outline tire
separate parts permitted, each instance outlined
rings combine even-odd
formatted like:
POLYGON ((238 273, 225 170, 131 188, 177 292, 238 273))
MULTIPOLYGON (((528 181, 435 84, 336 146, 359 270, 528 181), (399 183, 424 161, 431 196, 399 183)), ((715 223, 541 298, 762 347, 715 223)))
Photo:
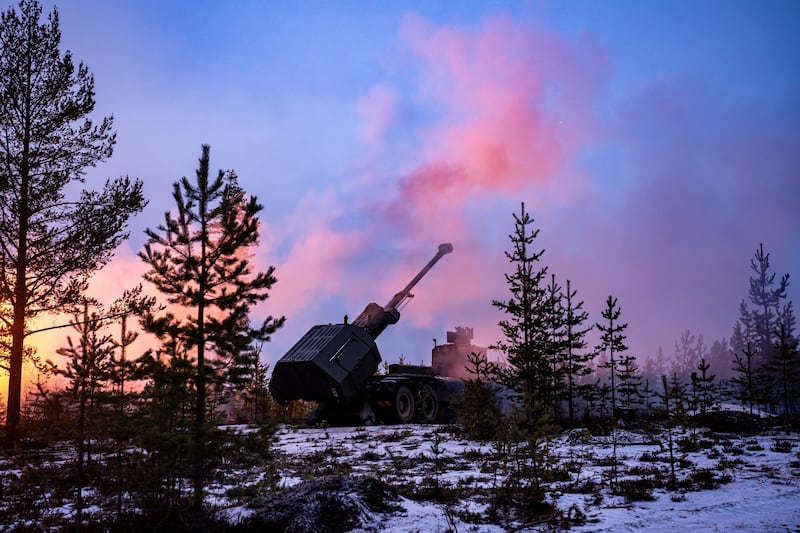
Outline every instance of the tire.
POLYGON ((397 420, 401 423, 408 423, 412 421, 415 410, 415 404, 414 397, 410 389, 407 386, 403 385, 398 387, 396 392, 393 406, 397 420))
POLYGON ((434 391, 429 388, 424 388, 419 391, 418 404, 418 417, 420 422, 425 423, 431 423, 436 421, 438 417, 439 405, 437 397, 434 391))

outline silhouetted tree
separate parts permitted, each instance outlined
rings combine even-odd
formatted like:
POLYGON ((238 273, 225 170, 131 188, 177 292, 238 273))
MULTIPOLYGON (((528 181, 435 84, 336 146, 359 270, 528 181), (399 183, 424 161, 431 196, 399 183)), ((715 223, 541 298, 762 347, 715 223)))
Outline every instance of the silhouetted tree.
POLYGON ((618 379, 619 383, 618 388, 623 404, 626 409, 634 409, 640 404, 643 397, 641 392, 642 384, 642 377, 636 362, 636 357, 628 355, 621 358, 618 369, 618 379))
POLYGON ((705 415, 713 406, 716 399, 716 388, 714 382, 716 376, 709 373, 710 365, 703 357, 697 365, 697 372, 692 372, 691 377, 692 388, 694 393, 693 403, 696 410, 699 410, 700 414, 705 415))
POLYGON ((745 365, 749 365, 753 381, 756 385, 756 390, 750 391, 757 395, 751 401, 775 407, 782 402, 780 391, 770 386, 769 379, 774 376, 775 369, 779 366, 780 353, 778 336, 781 323, 785 321, 783 315, 791 306, 782 304, 786 298, 790 275, 786 274, 776 281, 776 273, 771 271, 770 254, 765 252, 761 243, 750 263, 751 274, 747 299, 750 305, 743 299, 739 306, 739 318, 736 322, 731 340, 731 347, 735 355, 734 369, 738 375, 732 381, 736 382, 741 392, 743 383, 748 379, 745 375, 745 365))
MULTIPOLYGON (((260 357, 256 357, 253 369, 248 383, 244 392, 244 397, 245 405, 252 408, 252 419, 254 423, 261 424, 269 420, 271 415, 272 405, 272 398, 268 390, 268 377, 269 365, 260 361, 260 357)), ((260 346, 257 352, 260 356, 260 346)))
POLYGON ((193 422, 193 407, 195 403, 195 381, 196 371, 174 317, 168 313, 159 319, 148 318, 150 331, 156 330, 161 344, 157 351, 149 351, 135 360, 136 375, 144 382, 140 395, 141 401, 135 403, 131 417, 137 428, 132 439, 137 451, 130 460, 137 474, 126 481, 135 485, 128 490, 135 499, 134 506, 142 510, 143 515, 155 524, 173 512, 183 496, 182 488, 186 479, 191 477, 192 469, 190 453, 193 422))
POLYGON ((267 298, 269 290, 276 281, 273 266, 263 273, 254 273, 247 250, 258 243, 259 231, 258 213, 263 208, 254 197, 248 198, 239 186, 235 173, 220 171, 214 179, 209 176, 209 146, 204 144, 194 185, 185 177, 173 185, 173 197, 177 205, 177 214, 165 213, 165 222, 155 231, 147 229, 149 239, 139 256, 151 269, 144 275, 172 304, 186 307, 193 315, 182 320, 169 313, 160 321, 151 319, 145 324, 148 328, 161 333, 168 330, 174 331, 187 350, 194 350, 196 357, 193 481, 195 513, 201 523, 205 471, 206 419, 206 387, 213 377, 209 363, 220 363, 236 359, 256 341, 269 341, 270 337, 284 322, 285 318, 268 317, 256 328, 250 327, 249 314, 252 305, 267 298))
POLYGON ((87 445, 91 440, 91 428, 93 421, 95 395, 109 380, 111 358, 114 346, 110 335, 104 334, 102 320, 99 314, 89 312, 90 304, 97 303, 85 298, 83 304, 83 312, 76 314, 73 320, 73 327, 79 335, 79 343, 75 344, 71 337, 67 336, 67 346, 57 350, 58 354, 66 358, 66 368, 60 369, 54 366, 55 371, 68 379, 74 395, 78 401, 76 449, 77 454, 76 469, 77 484, 76 491, 76 528, 82 530, 83 490, 85 479, 84 465, 88 460, 85 455, 92 454, 87 445))
POLYGON ((123 495, 126 491, 125 478, 129 473, 124 470, 124 447, 135 432, 136 421, 130 417, 127 409, 131 399, 135 394, 132 390, 126 389, 126 384, 139 377, 134 360, 127 351, 139 336, 139 332, 130 328, 129 319, 133 317, 141 317, 144 313, 153 311, 156 306, 155 298, 141 294, 144 287, 140 284, 134 288, 126 291, 113 302, 109 310, 109 315, 119 327, 119 336, 111 338, 114 348, 109 367, 109 378, 113 387, 111 402, 114 408, 114 413, 109 423, 109 432, 115 443, 114 453, 116 461, 112 472, 116 479, 116 517, 118 525, 122 518, 123 495))
POLYGON ((566 335, 566 318, 563 303, 564 297, 561 286, 556 282, 555 275, 551 275, 551 281, 545 288, 545 308, 546 312, 545 323, 548 336, 548 346, 547 350, 550 368, 549 408, 553 416, 559 417, 559 409, 560 403, 565 396, 564 391, 566 335))
POLYGON ((464 389, 455 402, 455 411, 468 438, 487 441, 496 437, 503 426, 503 418, 497 398, 498 388, 497 382, 498 372, 498 367, 496 363, 488 361, 484 354, 474 353, 468 354, 467 372, 472 376, 464 381, 464 389))
POLYGON ((661 376, 662 393, 656 392, 655 394, 662 402, 658 410, 661 415, 666 419, 668 439, 668 447, 670 467, 670 488, 675 489, 677 483, 675 465, 677 461, 674 451, 675 448, 674 443, 673 428, 681 422, 685 413, 685 391, 681 383, 674 373, 672 379, 668 381, 667 376, 661 376))
MULTIPOLYGON (((495 300, 491 303, 507 316, 498 323, 505 338, 493 346, 503 353, 510 365, 508 383, 522 393, 524 406, 539 411, 546 410, 550 405, 552 381, 549 353, 550 346, 546 320, 548 315, 546 292, 542 284, 548 268, 538 265, 544 250, 536 250, 533 244, 540 230, 531 230, 532 219, 522 203, 519 215, 514 214, 515 230, 511 236, 512 250, 504 253, 513 266, 512 273, 504 275, 511 296, 506 300, 495 300)), ((532 423, 539 419, 539 413, 528 412, 528 420, 532 423)))
POLYGON ((735 374, 731 382, 737 390, 736 395, 744 407, 748 407, 752 416, 754 408, 763 398, 764 394, 761 388, 763 382, 762 377, 765 373, 764 368, 755 366, 755 356, 756 352, 753 348, 751 343, 747 343, 744 349, 739 353, 734 354, 734 369, 735 374))
POLYGON ((749 284, 748 298, 752 306, 749 313, 757 346, 756 350, 760 357, 759 366, 770 362, 774 355, 774 340, 781 314, 780 305, 785 298, 789 282, 789 275, 785 274, 776 284, 776 273, 770 271, 770 253, 765 253, 762 242, 751 261, 750 267, 754 274, 750 277, 749 284))
POLYGON ((39 23, 43 7, 35 0, 22 0, 17 9, 11 8, 3 12, 0 22, 0 150, 0 299, 11 303, 12 313, 6 324, 10 331, 8 407, 6 421, 5 446, 10 449, 15 444, 21 404, 22 365, 29 319, 41 313, 59 311, 65 302, 77 302, 89 274, 107 262, 118 245, 128 235, 123 231, 129 218, 145 206, 140 182, 124 178, 107 181, 101 191, 84 190, 77 198, 67 198, 67 185, 84 181, 84 171, 111 156, 115 139, 110 116, 96 126, 88 117, 94 109, 94 81, 85 64, 74 65, 71 53, 60 51, 61 35, 57 10, 53 10, 44 24, 39 23))
POLYGON ((794 318, 790 308, 784 315, 788 320, 779 324, 775 346, 777 353, 771 369, 778 386, 778 392, 782 405, 783 414, 787 421, 792 418, 794 401, 798 395, 798 385, 800 385, 800 357, 798 357, 798 340, 794 335, 794 318))
POLYGON ((623 343, 626 338, 624 332, 629 324, 620 322, 621 310, 617 303, 617 298, 610 295, 606 301, 606 308, 602 311, 601 315, 605 322, 600 322, 596 326, 601 333, 601 341, 596 350, 599 353, 608 351, 609 357, 607 365, 610 371, 610 381, 611 405, 612 417, 616 417, 616 363, 615 356, 620 354, 627 350, 627 346, 623 343))
POLYGON ((581 380, 590 374, 591 370, 588 366, 594 354, 585 351, 588 345, 586 336, 593 326, 584 327, 589 315, 583 308, 584 301, 576 301, 577 291, 572 289, 570 280, 567 280, 564 301, 565 334, 564 339, 564 372, 566 379, 566 393, 568 408, 568 416, 571 423, 575 422, 574 406, 581 380))

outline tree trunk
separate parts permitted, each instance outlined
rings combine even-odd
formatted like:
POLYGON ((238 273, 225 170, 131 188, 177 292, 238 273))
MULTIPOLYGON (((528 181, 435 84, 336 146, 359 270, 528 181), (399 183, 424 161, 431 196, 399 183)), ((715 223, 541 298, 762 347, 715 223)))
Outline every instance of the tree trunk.
POLYGON ((25 333, 25 323, 28 294, 26 283, 26 274, 27 240, 29 216, 28 201, 28 141, 26 137, 21 176, 19 223, 16 273, 13 308, 12 345, 10 354, 8 395, 4 446, 6 450, 13 450, 16 445, 17 437, 17 429, 20 420, 22 373, 25 333))

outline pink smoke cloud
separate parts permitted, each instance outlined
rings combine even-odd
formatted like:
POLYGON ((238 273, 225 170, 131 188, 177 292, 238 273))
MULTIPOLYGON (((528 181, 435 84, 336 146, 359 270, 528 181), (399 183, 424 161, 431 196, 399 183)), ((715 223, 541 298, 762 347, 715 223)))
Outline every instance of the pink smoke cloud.
MULTIPOLYGON (((597 132, 594 108, 605 81, 608 62, 602 49, 586 40, 572 42, 542 28, 516 22, 507 17, 494 17, 475 30, 434 26, 419 16, 406 16, 400 31, 400 47, 416 78, 415 90, 407 107, 417 106, 426 119, 414 129, 418 164, 394 182, 393 198, 381 204, 388 234, 419 243, 431 238, 463 243, 474 241, 470 208, 484 202, 511 197, 527 190, 526 202, 541 204, 547 201, 568 202, 573 194, 581 191, 585 174, 576 170, 574 163, 580 149, 597 132)), ((463 257, 465 262, 486 261, 487 249, 474 256, 463 257)), ((382 118, 379 107, 374 118, 365 117, 368 125, 382 118)), ((371 103, 375 97, 372 91, 364 100, 371 103)))
POLYGON ((588 43, 573 44, 544 29, 519 24, 507 17, 492 18, 476 31, 448 28, 435 28, 419 17, 408 16, 401 30, 401 41, 419 67, 419 91, 438 114, 436 122, 422 129, 424 164, 403 182, 404 197, 419 201, 424 199, 426 191, 500 192, 510 194, 531 183, 547 184, 593 133, 595 121, 592 106, 605 79, 606 61, 601 49, 588 43), (426 170, 444 163, 454 170, 444 175, 426 170))

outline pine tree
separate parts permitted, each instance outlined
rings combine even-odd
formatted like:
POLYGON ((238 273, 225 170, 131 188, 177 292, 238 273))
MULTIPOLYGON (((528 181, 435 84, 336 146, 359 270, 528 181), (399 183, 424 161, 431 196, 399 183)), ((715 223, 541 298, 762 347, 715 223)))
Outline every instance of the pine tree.
POLYGON ((651 388, 650 379, 644 379, 644 384, 641 392, 644 406, 645 410, 649 415, 652 411, 652 403, 653 389, 651 388))
POLYGON ((685 392, 681 383, 674 373, 672 378, 669 382, 665 375, 661 375, 662 393, 656 392, 656 396, 662 401, 659 411, 661 415, 665 417, 667 426, 668 438, 668 448, 670 461, 670 488, 674 489, 677 484, 675 465, 677 461, 675 457, 674 446, 673 428, 681 422, 685 411, 684 406, 685 392))
POLYGON ((596 351, 600 353, 608 351, 609 355, 609 359, 607 365, 610 371, 610 379, 611 407, 612 417, 616 417, 617 410, 616 397, 616 363, 615 356, 620 354, 627 350, 627 346, 624 343, 625 337, 624 332, 629 324, 625 323, 620 323, 621 309, 617 304, 617 298, 610 295, 606 301, 606 307, 601 314, 602 318, 607 321, 599 323, 596 326, 601 333, 601 341, 596 351))
MULTIPOLYGON (((504 354, 511 367, 508 380, 510 385, 521 392, 523 404, 537 411, 546 410, 551 404, 552 376, 549 357, 550 346, 546 320, 548 311, 547 306, 546 292, 542 284, 548 269, 538 265, 544 250, 535 250, 533 244, 540 230, 530 230, 533 221, 522 202, 519 216, 514 213, 515 233, 509 236, 513 248, 504 254, 513 266, 513 272, 504 276, 511 296, 506 300, 493 300, 492 305, 506 314, 507 318, 498 322, 504 337, 494 347, 504 354)), ((532 423, 539 418, 539 412, 528 412, 528 421, 532 423)))
POLYGON ((78 399, 76 450, 77 454, 76 472, 77 476, 76 505, 76 525, 78 530, 82 529, 83 493, 85 478, 84 464, 90 460, 91 452, 88 448, 91 441, 91 428, 93 421, 95 394, 109 380, 109 365, 113 350, 113 342, 109 335, 102 333, 102 318, 96 313, 89 314, 89 305, 97 303, 84 298, 83 313, 76 315, 73 321, 74 328, 79 334, 79 344, 74 344, 71 337, 67 337, 67 347, 57 349, 57 353, 67 359, 66 368, 55 370, 70 381, 74 396, 78 399))
POLYGON ((565 373, 566 325, 566 317, 563 303, 564 297, 561 287, 556 281, 555 275, 551 275, 551 281, 545 288, 545 297, 546 317, 545 322, 548 335, 548 346, 547 350, 550 368, 550 384, 549 388, 550 404, 550 410, 554 417, 559 417, 559 409, 560 403, 564 397, 563 389, 565 373))
POLYGON ((119 336, 112 339, 114 349, 109 366, 109 376, 113 389, 111 400, 114 408, 114 414, 110 422, 109 432, 115 443, 115 464, 113 472, 116 478, 116 512, 117 524, 122 518, 122 510, 126 473, 123 466, 124 448, 127 440, 131 438, 135 426, 128 412, 128 405, 134 395, 132 391, 126 388, 126 384, 137 377, 134 361, 129 356, 128 350, 139 337, 139 332, 129 328, 129 317, 140 317, 147 312, 152 312, 156 306, 155 298, 141 295, 144 287, 140 284, 133 289, 127 290, 111 304, 108 316, 119 324, 119 336))
POLYGON ((193 461, 194 509, 201 524, 205 468, 207 384, 213 380, 212 364, 235 360, 256 341, 269 341, 270 335, 283 325, 285 318, 267 317, 259 327, 252 328, 248 317, 252 305, 267 298, 269 290, 276 281, 273 266, 265 272, 254 274, 247 251, 258 243, 258 213, 262 208, 254 197, 248 198, 238 184, 236 175, 232 172, 219 172, 214 179, 209 176, 209 146, 204 144, 194 185, 185 177, 173 184, 173 197, 177 205, 176 217, 167 211, 164 222, 157 231, 147 230, 149 239, 139 256, 151 269, 144 275, 172 304, 185 307, 192 313, 191 317, 181 320, 169 313, 160 320, 148 320, 147 328, 160 333, 173 329, 184 343, 187 350, 194 350, 196 358, 193 461))
POLYGON ((595 384, 597 392, 598 408, 598 412, 601 419, 605 419, 611 416, 612 394, 612 389, 609 383, 605 382, 595 384))
POLYGON ((773 341, 780 315, 780 304, 785 299, 789 281, 789 274, 784 274, 776 286, 776 273, 770 271, 770 254, 764 252, 763 242, 751 260, 750 267, 754 274, 750 279, 748 296, 753 307, 750 313, 757 345, 757 350, 760 356, 759 366, 770 362, 774 355, 773 341))
POLYGON ((499 371, 497 364, 487 360, 484 355, 471 352, 468 356, 467 371, 472 376, 464 381, 464 389, 455 403, 455 411, 468 438, 485 441, 496 438, 503 425, 502 420, 502 414, 498 403, 496 382, 499 371))
POLYGON ((0 297, 10 303, 11 312, 5 323, 10 334, 8 407, 6 419, 5 448, 12 448, 16 442, 21 406, 22 368, 30 319, 43 313, 58 311, 68 302, 78 302, 88 276, 107 262, 118 245, 127 235, 124 230, 129 218, 145 206, 140 182, 124 178, 107 181, 101 191, 85 190, 76 198, 66 196, 68 186, 85 180, 85 171, 111 156, 115 138, 110 117, 95 125, 88 117, 94 109, 94 81, 84 63, 75 66, 71 53, 60 51, 61 35, 57 10, 53 9, 46 23, 39 24, 43 9, 37 0, 21 0, 17 11, 12 7, 2 13, 0 24, 0 181, 0 297))
POLYGON ((257 358, 246 389, 244 393, 245 401, 245 406, 252 406, 252 419, 255 424, 262 424, 268 421, 271 417, 272 405, 272 398, 268 390, 268 377, 269 365, 260 361, 260 358, 257 358))
POLYGON ((784 320, 779 324, 775 341, 776 357, 771 368, 771 373, 778 385, 778 392, 782 405, 783 414, 787 422, 792 418, 794 402, 798 395, 800 382, 800 357, 798 357, 798 340, 793 333, 794 329, 794 318, 790 301, 784 314, 784 320))
POLYGON ((761 243, 750 263, 751 275, 749 280, 748 299, 750 306, 742 299, 739 308, 739 318, 736 322, 731 340, 731 347, 735 356, 734 369, 739 375, 732 380, 742 389, 744 365, 749 365, 753 380, 756 384, 756 397, 751 400, 766 407, 775 407, 782 402, 780 391, 771 387, 770 378, 774 376, 774 369, 780 365, 780 358, 778 334, 783 313, 787 305, 781 306, 786 298, 790 275, 786 274, 776 281, 776 273, 771 271, 770 254, 765 252, 761 243), (749 362, 742 358, 747 357, 749 362), (746 357, 745 350, 749 353, 746 357))
POLYGON ((764 367, 759 367, 755 365, 755 358, 756 352, 753 348, 751 343, 747 343, 743 351, 734 353, 734 366, 733 371, 736 373, 730 382, 737 388, 737 397, 741 402, 744 407, 749 407, 749 412, 752 416, 754 408, 763 398, 763 393, 761 389, 762 383, 761 377, 764 373, 764 367))
POLYGON ((132 496, 139 499, 133 503, 151 523, 159 523, 174 510, 183 497, 184 480, 191 476, 192 467, 189 455, 194 401, 194 380, 196 371, 186 349, 186 344, 180 340, 180 333, 177 328, 170 326, 175 317, 169 317, 173 320, 164 320, 160 338, 162 344, 156 352, 149 351, 134 361, 136 376, 145 383, 139 395, 141 400, 135 403, 131 418, 137 429, 133 435, 133 445, 144 452, 135 454, 131 461, 136 474, 129 482, 134 482, 137 489, 130 491, 132 496))
POLYGON ((699 410, 701 415, 705 415, 714 405, 716 398, 716 388, 714 382, 716 376, 709 373, 710 365, 703 357, 696 367, 698 372, 692 372, 691 377, 692 386, 695 393, 695 409, 699 410))
POLYGON ((621 399, 625 409, 631 410, 636 408, 640 404, 643 397, 641 390, 642 386, 642 377, 636 362, 636 358, 631 355, 621 358, 619 363, 618 378, 618 388, 621 399))
POLYGON ((583 327, 589 316, 583 309, 584 302, 576 300, 577 290, 572 290, 570 280, 567 280, 564 296, 565 333, 564 342, 565 359, 564 364, 564 372, 566 379, 566 392, 568 408, 568 415, 570 423, 575 423, 575 400, 579 391, 580 381, 587 376, 591 371, 588 365, 594 355, 590 352, 585 352, 587 345, 586 336, 593 326, 583 327))

